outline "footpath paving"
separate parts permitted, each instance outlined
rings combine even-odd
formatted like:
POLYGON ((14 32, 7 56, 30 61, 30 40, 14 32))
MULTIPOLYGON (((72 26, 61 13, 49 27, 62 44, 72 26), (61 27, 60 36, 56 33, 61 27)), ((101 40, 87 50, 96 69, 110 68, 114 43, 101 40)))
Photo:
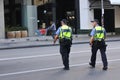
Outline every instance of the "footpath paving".
MULTIPOLYGON (((52 46, 56 46, 60 44, 57 42, 56 45, 53 45, 53 40, 51 36, 41 36, 39 37, 34 37, 20 38, 14 39, 16 38, 12 39, 0 39, 0 50, 9 49, 23 48, 38 47, 52 46)), ((89 41, 89 36, 87 35, 73 35, 73 44, 82 44, 90 42, 89 41)), ((106 41, 120 41, 120 35, 107 35, 107 37, 106 41)))

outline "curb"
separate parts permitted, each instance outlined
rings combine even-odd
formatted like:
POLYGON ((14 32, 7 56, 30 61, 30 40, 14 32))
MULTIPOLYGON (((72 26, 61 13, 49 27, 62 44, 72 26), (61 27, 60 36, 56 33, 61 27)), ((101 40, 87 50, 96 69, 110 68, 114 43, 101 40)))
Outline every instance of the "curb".
MULTIPOLYGON (((11 47, 7 48, 0 48, 0 50, 5 50, 12 49, 16 49, 29 48, 42 47, 57 46, 59 46, 59 44, 54 44, 56 45, 50 44, 46 44, 48 45, 36 45, 24 46, 11 47)), ((89 44, 89 42, 74 42, 73 45, 82 44, 89 44)), ((108 40, 105 42, 116 42, 120 41, 120 39, 116 39, 118 40, 108 40)))

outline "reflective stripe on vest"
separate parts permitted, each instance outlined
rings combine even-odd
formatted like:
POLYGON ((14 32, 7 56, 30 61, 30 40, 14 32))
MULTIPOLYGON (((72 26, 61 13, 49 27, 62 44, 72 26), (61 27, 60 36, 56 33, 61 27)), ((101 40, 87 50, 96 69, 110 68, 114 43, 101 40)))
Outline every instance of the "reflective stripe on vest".
POLYGON ((105 34, 104 36, 104 28, 100 26, 96 26, 98 27, 95 27, 95 31, 96 29, 94 39, 97 40, 105 39, 104 38, 105 34))
POLYGON ((67 39, 71 39, 72 33, 72 32, 71 28, 66 25, 63 25, 60 30, 60 34, 59 38, 61 39, 66 38, 67 39))

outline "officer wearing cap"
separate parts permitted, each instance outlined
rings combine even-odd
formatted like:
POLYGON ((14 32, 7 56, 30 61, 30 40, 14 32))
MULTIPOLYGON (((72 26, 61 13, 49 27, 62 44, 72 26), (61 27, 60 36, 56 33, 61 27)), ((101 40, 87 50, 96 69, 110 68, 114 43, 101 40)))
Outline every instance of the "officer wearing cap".
POLYGON ((100 50, 103 64, 103 70, 107 70, 108 68, 108 64, 106 55, 105 51, 106 53, 106 46, 105 41, 106 35, 106 31, 103 27, 98 25, 99 23, 100 22, 96 19, 92 20, 94 21, 91 21, 93 27, 94 27, 91 32, 90 36, 91 36, 90 40, 90 44, 92 48, 91 51, 92 51, 91 62, 89 63, 92 68, 95 68, 96 60, 96 55, 98 50, 100 50))
POLYGON ((57 40, 59 37, 60 48, 60 52, 62 57, 64 68, 64 70, 69 70, 69 58, 70 50, 72 42, 72 29, 67 25, 67 21, 68 20, 64 19, 61 21, 61 25, 63 25, 57 30, 56 35, 54 41, 54 45, 57 40))

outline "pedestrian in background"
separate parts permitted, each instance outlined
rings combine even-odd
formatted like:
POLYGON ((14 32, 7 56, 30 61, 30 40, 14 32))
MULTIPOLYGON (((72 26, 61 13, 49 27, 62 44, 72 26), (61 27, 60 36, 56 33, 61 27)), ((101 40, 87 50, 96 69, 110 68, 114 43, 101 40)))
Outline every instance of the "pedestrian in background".
POLYGON ((56 26, 55 22, 51 21, 50 20, 50 25, 47 29, 47 32, 49 30, 53 33, 51 34, 53 39, 54 39, 55 34, 56 30, 56 26))
POLYGON ((103 64, 103 70, 107 70, 108 68, 108 64, 106 54, 106 46, 105 42, 106 34, 106 30, 101 26, 99 26, 99 22, 96 18, 95 20, 91 21, 92 22, 92 26, 94 27, 91 32, 90 36, 91 36, 90 40, 90 44, 92 48, 91 51, 92 51, 91 62, 89 63, 92 68, 95 68, 96 60, 96 55, 98 50, 100 50, 103 64))
POLYGON ((54 45, 59 37, 60 48, 60 52, 62 57, 64 68, 64 70, 69 70, 69 56, 72 42, 72 29, 67 25, 67 21, 68 20, 64 19, 61 21, 61 25, 63 25, 57 30, 56 35, 54 41, 54 45))

